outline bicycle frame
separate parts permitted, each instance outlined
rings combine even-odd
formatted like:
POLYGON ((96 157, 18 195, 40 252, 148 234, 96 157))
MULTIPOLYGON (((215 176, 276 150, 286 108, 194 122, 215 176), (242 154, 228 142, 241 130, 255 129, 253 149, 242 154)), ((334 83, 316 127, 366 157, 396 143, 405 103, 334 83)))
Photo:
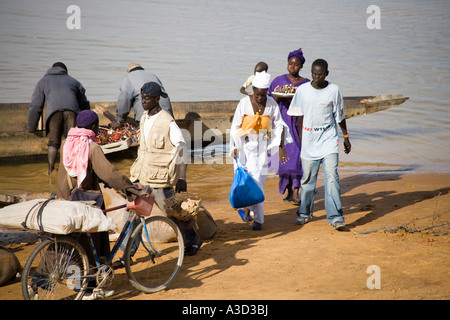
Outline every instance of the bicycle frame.
MULTIPOLYGON (((119 236, 111 250, 111 252, 106 261, 106 265, 111 265, 115 256, 121 245, 125 237, 128 233, 130 229, 132 224, 138 217, 134 212, 130 220, 129 218, 124 225, 119 236)), ((91 233, 87 233, 87 234, 94 257, 97 268, 101 266, 101 263, 98 255, 92 238, 91 233)), ((158 254, 158 252, 151 244, 151 243, 146 225, 144 224, 144 228, 146 237, 149 244, 153 253, 158 254)), ((113 211, 124 208, 126 208, 126 203, 118 206, 109 208, 102 211, 105 213, 113 211)), ((145 220, 142 216, 140 220, 145 220)), ((146 248, 149 252, 151 251, 146 248)))
MULTIPOLYGON (((136 219, 136 214, 133 214, 132 218, 127 220, 125 224, 122 229, 118 239, 116 241, 110 254, 107 259, 106 263, 107 265, 111 265, 113 259, 129 230, 133 221, 136 219)), ((101 263, 100 262, 99 257, 96 251, 94 243, 90 232, 87 234, 95 260, 96 266, 100 267, 101 263)), ((126 206, 126 204, 125 204, 114 207, 103 210, 104 214, 105 213, 116 210, 127 207, 126 206)))

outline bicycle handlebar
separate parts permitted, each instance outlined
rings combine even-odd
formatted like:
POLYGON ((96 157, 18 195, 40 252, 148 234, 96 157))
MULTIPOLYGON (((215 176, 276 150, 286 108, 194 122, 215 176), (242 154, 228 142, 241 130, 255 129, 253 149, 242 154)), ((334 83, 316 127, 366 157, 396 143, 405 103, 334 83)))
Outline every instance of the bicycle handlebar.
POLYGON ((128 192, 136 196, 145 197, 151 194, 152 192, 152 188, 148 185, 142 186, 138 185, 137 187, 136 185, 133 187, 131 187, 125 190, 128 192))

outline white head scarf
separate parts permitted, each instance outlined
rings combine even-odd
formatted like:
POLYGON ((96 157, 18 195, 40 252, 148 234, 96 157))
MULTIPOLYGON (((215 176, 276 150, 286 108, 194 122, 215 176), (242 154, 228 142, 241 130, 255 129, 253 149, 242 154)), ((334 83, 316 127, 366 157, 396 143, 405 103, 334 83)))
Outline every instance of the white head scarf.
POLYGON ((269 74, 264 71, 260 72, 257 72, 254 77, 252 81, 252 86, 257 88, 264 89, 268 89, 270 85, 270 74, 269 74))

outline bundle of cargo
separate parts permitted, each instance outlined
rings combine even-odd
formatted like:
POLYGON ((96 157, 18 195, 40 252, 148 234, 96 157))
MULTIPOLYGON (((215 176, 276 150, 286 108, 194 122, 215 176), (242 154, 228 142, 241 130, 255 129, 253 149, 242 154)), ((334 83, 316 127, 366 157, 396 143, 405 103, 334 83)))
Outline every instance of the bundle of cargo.
POLYGON ((127 123, 125 123, 122 127, 115 129, 110 128, 105 126, 101 126, 98 133, 97 138, 98 143, 102 148, 105 154, 109 153, 123 150, 128 149, 131 144, 138 142, 138 137, 139 131, 133 126, 127 123))
POLYGON ((116 231, 116 225, 113 219, 105 215, 102 210, 98 208, 81 201, 70 201, 59 199, 46 199, 42 198, 16 203, 0 209, 0 227, 11 229, 16 229, 35 230, 43 232, 58 234, 67 234, 75 232, 91 232, 116 231))

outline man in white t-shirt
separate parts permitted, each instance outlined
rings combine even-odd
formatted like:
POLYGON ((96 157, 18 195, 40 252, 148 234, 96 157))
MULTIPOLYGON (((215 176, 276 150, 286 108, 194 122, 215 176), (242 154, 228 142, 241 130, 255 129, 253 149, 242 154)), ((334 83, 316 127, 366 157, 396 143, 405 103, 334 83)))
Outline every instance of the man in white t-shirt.
POLYGON ((341 195, 338 172, 338 161, 339 143, 337 125, 342 129, 344 140, 344 150, 346 154, 352 150, 346 125, 342 94, 338 86, 325 80, 328 75, 328 63, 322 59, 318 59, 312 63, 312 82, 299 87, 292 100, 287 115, 298 116, 299 128, 303 128, 299 132, 302 147, 301 152, 301 158, 303 173, 301 184, 301 205, 297 213, 296 224, 304 224, 310 221, 313 215, 314 196, 319 166, 323 163, 325 195, 325 208, 328 222, 337 230, 345 229, 341 199, 341 195))

